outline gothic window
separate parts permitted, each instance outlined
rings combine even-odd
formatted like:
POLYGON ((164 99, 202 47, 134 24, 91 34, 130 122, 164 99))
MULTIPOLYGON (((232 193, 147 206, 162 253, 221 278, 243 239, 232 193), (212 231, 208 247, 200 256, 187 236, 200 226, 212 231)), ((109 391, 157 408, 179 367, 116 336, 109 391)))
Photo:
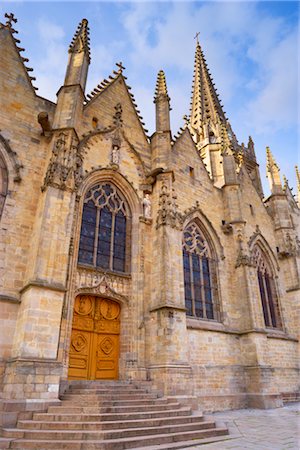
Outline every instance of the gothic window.
POLYGON ((8 184, 8 174, 6 165, 3 158, 0 153, 0 219, 4 205, 5 199, 7 194, 8 184))
POLYGON ((207 319, 216 319, 217 312, 216 309, 217 290, 216 269, 216 262, 212 255, 209 245, 198 225, 194 221, 185 228, 183 235, 183 256, 184 278, 185 304, 187 311, 187 315, 207 319))
POLYGON ((129 272, 129 263, 130 213, 126 202, 123 196, 117 188, 112 184, 107 181, 92 187, 85 196, 83 209, 79 248, 78 262, 100 268, 120 272, 129 272))
POLYGON ((253 261, 257 269, 258 284, 260 293, 264 318, 265 326, 270 327, 277 328, 281 326, 276 288, 275 282, 272 270, 268 261, 265 255, 259 246, 255 245, 252 255, 253 257, 253 261))

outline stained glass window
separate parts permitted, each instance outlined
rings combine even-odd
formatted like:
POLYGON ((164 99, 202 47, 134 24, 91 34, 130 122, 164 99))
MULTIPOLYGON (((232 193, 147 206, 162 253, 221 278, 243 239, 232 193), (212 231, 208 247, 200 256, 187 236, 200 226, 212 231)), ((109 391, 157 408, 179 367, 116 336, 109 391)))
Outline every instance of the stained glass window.
POLYGON ((7 194, 8 184, 8 174, 6 165, 3 158, 2 157, 0 153, 0 219, 4 205, 5 199, 7 194))
POLYGON ((217 297, 216 272, 216 262, 212 255, 208 243, 198 225, 193 222, 187 226, 183 234, 183 257, 184 279, 185 303, 187 311, 187 315, 207 319, 216 319, 216 301, 217 297))
POLYGON ((255 245, 252 254, 252 259, 257 269, 258 283, 265 325, 267 327, 277 328, 281 326, 277 295, 275 282, 273 272, 266 256, 262 250, 259 245, 255 245))
POLYGON ((84 200, 80 238, 78 262, 109 270, 121 272, 125 272, 129 271, 128 265, 129 249, 129 236, 130 216, 128 207, 124 198, 118 189, 113 185, 106 182, 95 186, 88 191, 84 200))

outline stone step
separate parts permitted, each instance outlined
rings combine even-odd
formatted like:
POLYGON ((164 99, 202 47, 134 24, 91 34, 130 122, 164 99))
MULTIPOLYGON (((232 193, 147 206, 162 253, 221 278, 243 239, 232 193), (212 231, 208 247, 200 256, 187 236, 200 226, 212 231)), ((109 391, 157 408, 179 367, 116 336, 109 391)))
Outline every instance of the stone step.
MULTIPOLYGON (((171 450, 186 449, 190 447, 194 449, 198 448, 198 446, 206 444, 219 442, 222 441, 218 447, 219 450, 223 449, 222 443, 227 440, 230 440, 236 438, 236 436, 233 437, 229 435, 216 435, 218 436, 208 437, 208 438, 188 440, 183 442, 176 442, 164 444, 152 445, 146 447, 147 450, 171 450)), ((145 447, 135 447, 134 450, 145 450, 145 447)), ((206 447, 203 447, 203 450, 205 450, 206 447)))
POLYGON ((61 407, 53 406, 48 407, 48 413, 66 413, 70 412, 95 413, 125 413, 136 412, 159 411, 163 411, 171 409, 175 409, 180 408, 181 405, 177 402, 164 404, 146 405, 119 406, 112 406, 102 407, 101 402, 94 402, 94 404, 90 406, 77 406, 72 402, 64 401, 61 407))
POLYGON ((60 398, 62 399, 60 400, 84 401, 105 400, 109 401, 118 400, 134 400, 132 399, 141 400, 152 400, 157 399, 157 396, 149 394, 139 394, 141 393, 133 394, 119 394, 121 395, 115 394, 102 394, 104 395, 97 394, 93 395, 93 394, 86 395, 82 394, 74 394, 66 393, 68 394, 63 394, 60 398))
POLYGON ((111 388, 107 389, 103 388, 91 388, 87 389, 81 388, 74 388, 70 387, 66 392, 66 393, 79 394, 89 395, 90 394, 120 394, 124 393, 129 394, 134 394, 138 393, 145 394, 151 394, 154 392, 145 389, 131 388, 124 388, 120 389, 111 388))
POLYGON ((146 382, 140 383, 136 382, 132 383, 123 381, 123 382, 119 381, 115 381, 111 380, 112 381, 105 380, 101 381, 89 380, 73 380, 68 382, 68 386, 73 389, 89 389, 93 388, 108 389, 122 389, 127 388, 134 389, 145 388, 145 386, 151 387, 151 382, 146 382))
POLYGON ((117 430, 95 430, 73 429, 55 430, 51 429, 46 430, 42 429, 3 429, 3 437, 30 439, 48 440, 111 440, 127 438, 160 434, 169 434, 192 431, 211 429, 215 428, 215 421, 203 421, 200 423, 193 423, 170 425, 165 425, 153 428, 153 427, 132 428, 117 430))
POLYGON ((63 407, 67 405, 72 405, 76 406, 84 404, 82 403, 87 403, 92 406, 99 406, 103 407, 114 406, 135 406, 142 405, 140 406, 147 405, 159 405, 157 404, 163 405, 170 404, 171 400, 166 398, 160 399, 155 398, 153 399, 144 399, 140 400, 140 399, 134 400, 136 399, 120 400, 116 399, 112 400, 108 400, 106 399, 102 400, 100 396, 100 398, 93 400, 95 401, 82 399, 80 400, 75 398, 74 400, 66 400, 62 398, 63 403, 60 405, 63 407))
MULTIPOLYGON (((60 450, 94 450, 98 449, 103 450, 122 450, 132 448, 151 446, 198 439, 203 439, 228 434, 227 428, 223 427, 222 427, 205 430, 188 431, 168 434, 161 434, 145 436, 141 436, 129 438, 105 440, 56 440, 52 439, 51 441, 47 440, 22 439, 14 440, 11 443, 10 448, 22 450, 28 449, 41 450, 51 449, 60 450)), ((182 447, 183 449, 185 446, 185 442, 182 447)))
POLYGON ((18 423, 18 428, 25 429, 70 429, 92 429, 96 428, 99 430, 108 430, 128 428, 151 427, 159 427, 165 425, 195 423, 202 423, 204 419, 202 414, 196 414, 198 415, 180 416, 175 416, 159 418, 141 419, 122 421, 103 421, 101 422, 97 420, 91 421, 69 421, 55 420, 57 421, 49 420, 20 420, 18 423))
POLYGON ((93 413, 77 413, 72 410, 70 413, 65 413, 61 411, 61 408, 58 408, 58 412, 50 413, 33 413, 33 420, 62 421, 115 421, 138 420, 143 420, 159 418, 167 418, 176 416, 187 416, 191 415, 191 407, 183 407, 178 409, 173 409, 162 411, 141 412, 121 413, 113 413, 99 414, 98 409, 93 413))

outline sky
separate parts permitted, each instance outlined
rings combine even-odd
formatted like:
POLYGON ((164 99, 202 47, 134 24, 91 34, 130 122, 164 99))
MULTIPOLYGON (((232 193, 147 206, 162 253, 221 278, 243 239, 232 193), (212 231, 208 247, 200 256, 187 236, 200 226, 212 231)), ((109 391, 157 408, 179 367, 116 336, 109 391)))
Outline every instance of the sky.
POLYGON ((56 93, 63 82, 68 55, 67 50, 78 24, 83 17, 89 20, 91 43, 91 60, 86 93, 90 92, 103 78, 107 78, 115 68, 115 63, 121 61, 126 68, 125 72, 150 135, 154 132, 155 120, 153 98, 157 74, 161 68, 165 71, 171 104, 171 124, 174 135, 184 123, 183 117, 189 110, 193 74, 196 32, 200 32, 200 42, 227 116, 239 141, 247 143, 249 134, 253 138, 265 193, 269 194, 266 172, 265 147, 269 146, 281 170, 296 193, 295 164, 299 164, 299 8, 300 3, 295 1, 266 1, 262 2, 234 1, 134 1, 94 1, 64 1, 5 1, 0 3, 0 21, 4 21, 4 12, 13 12, 19 21, 14 27, 19 31, 20 45, 26 49, 23 55, 31 60, 27 65, 33 68, 39 95, 55 101, 56 93))

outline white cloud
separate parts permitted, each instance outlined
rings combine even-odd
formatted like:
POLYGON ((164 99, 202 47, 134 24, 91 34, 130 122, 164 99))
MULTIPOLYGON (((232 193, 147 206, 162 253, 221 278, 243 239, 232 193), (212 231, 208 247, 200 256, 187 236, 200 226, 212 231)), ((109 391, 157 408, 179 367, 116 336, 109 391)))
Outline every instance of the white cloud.
POLYGON ((44 18, 40 18, 37 23, 37 37, 40 41, 41 46, 39 54, 34 54, 32 59, 33 67, 34 65, 37 80, 35 84, 39 87, 38 94, 51 100, 56 101, 56 93, 63 82, 64 78, 67 60, 67 50, 64 41, 65 33, 62 27, 51 21, 44 18))
MULTIPOLYGON (((239 121, 258 132, 263 132, 273 127, 273 131, 294 124, 296 113, 296 101, 295 97, 297 78, 295 59, 297 42, 295 31, 290 31, 284 21, 259 10, 257 3, 229 2, 215 2, 200 4, 194 4, 181 2, 169 4, 133 4, 124 12, 124 25, 131 43, 130 57, 133 72, 140 74, 142 69, 150 68, 155 74, 161 67, 173 73, 171 82, 180 90, 173 91, 167 77, 172 103, 179 106, 179 111, 175 107, 173 114, 175 126, 178 127, 182 116, 186 111, 186 98, 190 96, 194 47, 192 38, 195 32, 201 30, 200 38, 213 76, 220 93, 220 97, 237 116, 239 121), (238 96, 243 96, 245 103, 241 105, 238 96), (252 65, 252 72, 248 73, 247 65, 252 65), (251 94, 250 102, 245 99, 251 94)), ((143 80, 136 77, 137 83, 143 84, 143 80)))
POLYGON ((257 133, 270 132, 277 130, 286 129, 296 124, 297 118, 297 79, 298 75, 294 57, 297 53, 297 37, 295 32, 290 33, 275 46, 270 46, 261 62, 260 71, 264 80, 261 87, 257 91, 256 97, 248 103, 245 113, 246 120, 249 120, 249 126, 253 128, 257 133))

